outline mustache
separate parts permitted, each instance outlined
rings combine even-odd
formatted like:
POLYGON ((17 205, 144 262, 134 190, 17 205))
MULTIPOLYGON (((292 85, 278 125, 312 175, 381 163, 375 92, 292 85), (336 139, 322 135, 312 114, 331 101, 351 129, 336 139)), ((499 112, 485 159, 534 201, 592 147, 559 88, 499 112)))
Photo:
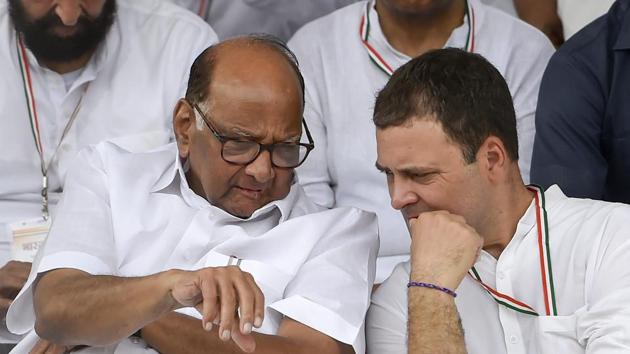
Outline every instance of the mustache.
POLYGON ((68 26, 64 24, 62 20, 53 12, 55 11, 51 9, 45 16, 29 23, 30 26, 40 31, 48 31, 53 28, 58 27, 78 27, 80 31, 84 31, 86 28, 94 26, 98 23, 98 18, 91 17, 86 14, 82 14, 77 20, 76 24, 72 26, 68 26))
POLYGON ((93 16, 83 13, 79 16, 75 25, 71 26, 66 26, 52 8, 42 17, 35 19, 30 18, 20 0, 8 0, 10 18, 16 30, 21 33, 27 46, 35 55, 39 59, 60 62, 76 59, 86 53, 93 51, 104 39, 114 21, 117 8, 115 0, 106 0, 99 15, 93 16), (77 28, 74 32, 66 37, 54 33, 54 28, 77 28))

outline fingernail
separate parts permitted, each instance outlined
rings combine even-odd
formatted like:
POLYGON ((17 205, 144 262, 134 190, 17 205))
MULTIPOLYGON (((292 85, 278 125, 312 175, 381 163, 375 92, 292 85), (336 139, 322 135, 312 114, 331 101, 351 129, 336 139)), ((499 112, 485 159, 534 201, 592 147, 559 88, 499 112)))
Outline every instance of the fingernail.
POLYGON ((254 325, 254 326, 258 328, 262 326, 262 322, 263 322, 261 317, 256 316, 255 318, 254 325))
POLYGON ((230 338, 230 332, 229 330, 225 330, 222 332, 221 339, 224 341, 228 341, 230 338))
POLYGON ((252 324, 250 323, 245 323, 243 327, 243 334, 250 334, 252 330, 252 324))
POLYGON ((213 326, 214 325, 210 322, 206 322, 204 329, 207 331, 211 331, 213 326))

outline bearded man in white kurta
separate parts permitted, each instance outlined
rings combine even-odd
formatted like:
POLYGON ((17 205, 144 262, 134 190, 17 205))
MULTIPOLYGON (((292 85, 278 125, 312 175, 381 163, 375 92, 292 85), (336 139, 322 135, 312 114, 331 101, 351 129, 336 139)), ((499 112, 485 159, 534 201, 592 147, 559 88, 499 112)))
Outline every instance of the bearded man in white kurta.
MULTIPOLYGON (((323 211, 308 200, 294 178, 294 168, 304 161, 315 145, 302 119, 304 86, 294 55, 279 41, 260 36, 235 39, 207 49, 193 64, 186 96, 175 107, 173 122, 177 143, 152 152, 133 154, 107 143, 85 151, 70 175, 55 223, 25 288, 8 311, 8 329, 22 333, 34 324, 37 335, 62 348, 87 345, 81 353, 146 353, 148 346, 161 353, 192 352, 232 353, 238 350, 260 353, 364 353, 363 320, 368 307, 378 245, 375 218, 372 214, 349 208, 323 211), (309 143, 299 143, 303 132, 309 143)), ((28 351, 37 339, 34 334, 19 344, 19 350, 28 351)))
POLYGON ((174 103, 185 93, 189 67, 200 52, 217 41, 216 34, 207 24, 188 12, 161 0, 92 0, 70 1, 6 0, 0 2, 0 109, 2 115, 0 122, 0 342, 16 343, 18 338, 5 332, 4 320, 8 306, 23 286, 38 246, 45 238, 50 221, 54 216, 68 169, 82 148, 106 140, 117 139, 118 144, 135 151, 149 150, 171 140, 170 117, 174 103))
POLYGON ((375 292, 367 320, 368 352, 376 354, 461 353, 481 354, 518 353, 594 353, 630 353, 630 206, 591 200, 567 198, 556 185, 544 191, 537 187, 524 185, 519 173, 516 124, 509 91, 499 72, 482 57, 454 49, 444 49, 425 54, 400 68, 377 98, 374 119, 377 131, 378 157, 377 166, 387 177, 392 206, 402 212, 411 233, 411 261, 398 266, 390 278, 375 292))

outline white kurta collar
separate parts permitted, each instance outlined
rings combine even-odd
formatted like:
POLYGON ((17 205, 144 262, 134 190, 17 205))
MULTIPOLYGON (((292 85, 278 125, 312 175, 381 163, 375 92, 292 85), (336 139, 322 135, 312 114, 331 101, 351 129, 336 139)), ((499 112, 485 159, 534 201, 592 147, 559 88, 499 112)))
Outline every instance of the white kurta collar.
MULTIPOLYGON (((536 237, 536 233, 531 232, 536 226, 536 215, 535 200, 532 200, 528 208, 518 222, 516 230, 512 238, 508 244, 504 253, 511 247, 517 247, 528 234, 531 237, 536 237)), ((548 211, 555 207, 564 200, 568 199, 563 193, 557 185, 553 185, 544 192, 546 208, 544 208, 548 211)), ((481 254, 474 267, 482 267, 486 264, 496 264, 496 259, 487 252, 482 250, 481 254)))
MULTIPOLYGON (((377 12, 375 6, 371 6, 368 14, 370 21, 370 32, 369 41, 384 59, 395 70, 412 59, 408 56, 395 49, 387 40, 380 26, 377 12)), ((464 15, 462 24, 454 29, 444 47, 448 47, 465 48, 468 34, 468 19, 464 15)), ((479 33, 479 28, 483 25, 484 11, 484 6, 480 4, 477 0, 469 0, 475 14, 476 25, 475 28, 475 36, 479 33)))
POLYGON ((273 201, 256 210, 249 218, 243 219, 230 214, 222 209, 212 205, 205 199, 194 192, 189 186, 186 177, 186 173, 189 168, 188 162, 179 156, 179 152, 175 143, 171 143, 168 148, 174 150, 175 158, 160 177, 155 183, 152 189, 153 192, 162 192, 180 195, 188 205, 200 209, 210 209, 215 216, 225 220, 242 221, 248 221, 271 215, 277 208, 281 214, 279 222, 285 221, 289 216, 298 198, 297 180, 295 176, 291 183, 291 187, 287 196, 280 200, 273 201))

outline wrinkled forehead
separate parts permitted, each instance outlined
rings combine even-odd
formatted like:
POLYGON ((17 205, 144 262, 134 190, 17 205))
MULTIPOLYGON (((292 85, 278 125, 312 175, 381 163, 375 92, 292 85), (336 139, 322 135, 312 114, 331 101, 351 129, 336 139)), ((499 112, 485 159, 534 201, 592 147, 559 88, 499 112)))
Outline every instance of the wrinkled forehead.
POLYGON ((440 123, 434 119, 413 119, 407 124, 376 129, 377 151, 377 164, 392 170, 412 166, 435 166, 462 161, 462 154, 460 146, 452 141, 445 133, 440 123))

